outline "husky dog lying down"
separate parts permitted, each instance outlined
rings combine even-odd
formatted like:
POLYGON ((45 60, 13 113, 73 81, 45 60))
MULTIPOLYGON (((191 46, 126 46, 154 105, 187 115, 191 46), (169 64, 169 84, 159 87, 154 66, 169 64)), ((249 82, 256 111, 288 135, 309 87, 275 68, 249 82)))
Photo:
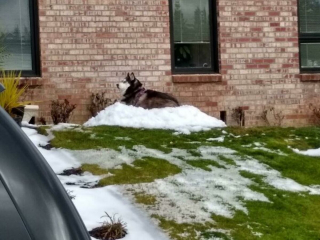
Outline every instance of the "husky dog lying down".
POLYGON ((146 89, 142 86, 141 82, 135 77, 134 73, 128 74, 125 79, 122 80, 117 86, 123 96, 121 102, 127 104, 125 105, 130 105, 147 109, 158 108, 171 107, 175 107, 180 106, 179 102, 173 97, 165 93, 160 92, 146 89))

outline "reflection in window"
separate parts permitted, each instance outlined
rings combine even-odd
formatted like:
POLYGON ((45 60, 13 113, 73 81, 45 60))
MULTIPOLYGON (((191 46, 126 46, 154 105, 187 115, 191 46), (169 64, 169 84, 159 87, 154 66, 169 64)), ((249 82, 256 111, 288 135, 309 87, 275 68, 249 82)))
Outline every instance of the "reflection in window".
POLYGON ((301 44, 301 67, 304 68, 313 68, 320 67, 320 43, 318 44, 301 44))
POLYGON ((32 70, 32 55, 30 23, 30 9, 28 0, 0 0, 0 35, 1 43, 5 49, 5 57, 3 60, 2 68, 6 70, 32 70))
POLYGON ((300 24, 300 32, 303 33, 320 33, 320 0, 300 0, 299 4, 300 24))
POLYGON ((300 53, 301 71, 306 72, 310 71, 312 72, 316 71, 320 71, 320 0, 299 0, 299 7, 300 35, 299 34, 300 42, 300 53))
POLYGON ((174 54, 174 62, 175 68, 212 68, 211 57, 212 53, 211 49, 210 36, 209 0, 173 0, 173 22, 174 54))

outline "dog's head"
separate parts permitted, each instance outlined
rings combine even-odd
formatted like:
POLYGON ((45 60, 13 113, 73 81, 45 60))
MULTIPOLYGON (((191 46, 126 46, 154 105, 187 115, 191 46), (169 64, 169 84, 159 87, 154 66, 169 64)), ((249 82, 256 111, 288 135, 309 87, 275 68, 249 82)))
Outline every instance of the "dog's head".
POLYGON ((133 93, 137 90, 142 86, 141 82, 136 78, 133 72, 130 74, 128 73, 126 77, 118 84, 116 84, 117 87, 120 91, 123 96, 125 96, 133 93))

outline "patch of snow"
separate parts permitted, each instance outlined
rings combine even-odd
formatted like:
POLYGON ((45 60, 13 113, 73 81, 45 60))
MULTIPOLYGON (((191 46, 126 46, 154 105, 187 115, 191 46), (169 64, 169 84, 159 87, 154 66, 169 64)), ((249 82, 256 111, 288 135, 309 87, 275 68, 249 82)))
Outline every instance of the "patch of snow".
POLYGON ((240 135, 235 135, 231 133, 229 135, 235 138, 240 138, 242 136, 240 135))
POLYGON ((207 141, 211 141, 224 142, 224 136, 220 136, 222 137, 212 138, 207 139, 207 141))
POLYGON ((244 160, 234 159, 236 163, 240 168, 240 170, 251 172, 251 173, 264 176, 263 180, 268 184, 278 189, 286 191, 295 192, 308 192, 311 194, 315 194, 320 195, 320 188, 313 186, 304 186, 298 183, 291 179, 282 177, 280 172, 277 171, 262 163, 260 163, 256 160, 254 159, 248 158, 248 160, 242 161, 244 160))
POLYGON ((258 142, 254 142, 253 144, 258 147, 265 145, 265 144, 260 143, 258 142))
POLYGON ((297 149, 293 149, 292 147, 292 150, 296 153, 309 156, 319 157, 320 155, 320 148, 316 149, 310 149, 305 151, 301 151, 297 149))
POLYGON ((63 172, 63 170, 74 168, 78 168, 82 165, 66 150, 60 149, 54 149, 48 150, 41 148, 37 148, 44 157, 51 167, 56 174, 59 174, 63 172))
POLYGON ((125 163, 130 165, 136 158, 133 154, 133 156, 128 153, 124 151, 120 152, 112 149, 102 149, 98 150, 65 150, 75 158, 76 158, 79 163, 84 164, 84 163, 91 164, 97 164, 102 168, 110 169, 125 163))
POLYGON ((89 189, 85 189, 74 186, 65 186, 66 189, 73 192, 72 193, 75 197, 73 201, 83 220, 88 230, 101 226, 101 222, 108 220, 107 218, 102 218, 106 212, 111 216, 122 219, 127 224, 128 234, 122 240, 135 240, 139 239, 152 240, 168 240, 168 238, 163 234, 159 228, 155 226, 147 216, 133 205, 121 195, 115 186, 110 186, 101 188, 89 189))
POLYGON ((252 232, 253 235, 259 237, 259 238, 263 236, 263 234, 258 232, 252 232))
POLYGON ((287 156, 287 154, 283 153, 281 150, 277 149, 278 150, 273 150, 263 147, 255 147, 252 149, 257 150, 261 150, 266 152, 273 153, 284 156, 287 156))
POLYGON ((202 155, 205 158, 211 155, 221 155, 230 154, 234 154, 237 152, 233 150, 228 148, 222 147, 216 147, 206 146, 202 146, 198 148, 198 150, 202 155))
POLYGON ((246 145, 240 145, 243 147, 252 147, 252 144, 248 144, 246 145))
POLYGON ((140 184, 138 190, 142 189, 149 194, 157 196, 157 205, 148 209, 151 214, 157 214, 180 223, 189 222, 201 222, 212 221, 211 217, 212 213, 230 218, 234 216, 235 210, 239 210, 248 213, 244 203, 239 198, 247 200, 264 201, 268 202, 268 200, 263 194, 252 191, 249 187, 252 183, 249 179, 242 177, 236 167, 231 167, 224 169, 211 167, 212 171, 210 172, 199 169, 192 169, 184 170, 183 173, 163 179, 159 179, 152 183, 140 184))
POLYGON ((95 136, 97 135, 93 133, 94 134, 90 134, 89 138, 92 139, 97 139, 99 138, 95 136))
POLYGON ((38 134, 37 130, 24 127, 21 127, 22 131, 29 137, 32 142, 36 147, 47 145, 48 141, 48 138, 49 137, 38 134))
POLYGON ((38 149, 40 152, 45 158, 55 173, 58 174, 63 172, 63 170, 80 167, 81 166, 79 163, 67 150, 59 149, 46 150, 46 149, 39 147, 47 145, 50 140, 50 137, 38 134, 36 130, 28 128, 22 128, 22 129, 32 142, 38 149))
POLYGON ((58 175, 59 180, 64 184, 67 185, 76 185, 82 187, 92 187, 98 184, 99 180, 106 176, 95 176, 88 172, 86 172, 82 175, 74 175, 66 176, 58 175))
POLYGON ((226 126, 224 122, 208 115, 200 111, 199 109, 192 106, 182 106, 174 108, 151 109, 149 110, 138 107, 129 106, 119 103, 115 103, 99 113, 97 116, 92 118, 83 125, 87 127, 103 125, 120 126, 137 128, 160 129, 168 129, 177 131, 184 134, 190 134, 190 132, 196 132, 206 130, 213 128, 222 127, 226 126))
POLYGON ((115 137, 115 140, 120 140, 129 141, 132 139, 128 137, 115 137))
POLYGON ((42 125, 38 125, 30 124, 26 121, 22 121, 21 124, 22 127, 32 128, 36 128, 35 129, 39 127, 40 126, 42 125))
POLYGON ((223 169, 211 167, 213 171, 209 172, 190 166, 186 161, 190 160, 207 159, 215 161, 222 165, 226 164, 217 157, 222 154, 229 155, 236 153, 234 150, 222 147, 199 147, 198 151, 202 154, 201 158, 194 156, 187 151, 182 149, 172 149, 172 152, 167 154, 161 151, 147 148, 144 146, 134 146, 132 150, 122 147, 119 152, 108 149, 96 150, 72 151, 68 152, 81 162, 94 163, 107 168, 111 168, 124 163, 131 164, 134 160, 146 157, 152 157, 166 160, 178 166, 183 169, 183 173, 163 179, 159 179, 152 183, 121 186, 125 189, 130 188, 140 189, 141 188, 148 189, 148 193, 157 196, 158 203, 155 211, 151 213, 158 214, 179 222, 210 221, 210 215, 213 213, 227 217, 232 217, 234 213, 235 209, 247 212, 243 202, 238 200, 240 197, 246 200, 269 201, 263 194, 254 192, 248 188, 253 183, 249 179, 242 177, 239 173, 236 166, 234 166, 223 169))

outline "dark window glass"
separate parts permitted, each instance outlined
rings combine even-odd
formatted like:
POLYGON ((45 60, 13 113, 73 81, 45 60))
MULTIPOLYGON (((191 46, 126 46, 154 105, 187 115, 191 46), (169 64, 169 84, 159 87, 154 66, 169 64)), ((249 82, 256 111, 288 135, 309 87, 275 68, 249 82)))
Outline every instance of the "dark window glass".
POLYGON ((213 54, 212 33, 210 30, 213 25, 211 22, 211 16, 212 8, 209 0, 172 0, 172 11, 171 11, 173 43, 173 71, 182 71, 185 69, 197 71, 197 69, 202 69, 213 70, 213 54))
POLYGON ((300 59, 301 71, 305 72, 312 71, 320 71, 320 0, 299 0, 299 13, 300 35, 300 59))
POLYGON ((36 29, 35 25, 33 4, 35 4, 36 0, 0 0, 0 33, 1 45, 3 45, 5 49, 5 56, 2 60, 2 68, 6 70, 22 70, 23 72, 36 73, 36 47, 34 35, 36 29))
POLYGON ((319 68, 320 66, 320 43, 303 43, 300 48, 301 54, 301 67, 304 68, 319 68))
POLYGON ((299 13, 300 11, 300 32, 303 33, 320 33, 320 1, 318 0, 300 0, 299 13))

